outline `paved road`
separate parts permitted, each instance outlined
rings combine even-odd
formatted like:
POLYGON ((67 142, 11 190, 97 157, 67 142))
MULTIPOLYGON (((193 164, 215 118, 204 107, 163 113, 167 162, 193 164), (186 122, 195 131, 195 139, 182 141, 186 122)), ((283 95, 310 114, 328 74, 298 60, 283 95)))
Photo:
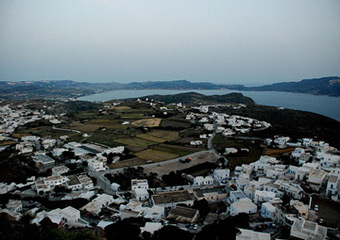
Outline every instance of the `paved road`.
POLYGON ((57 130, 66 131, 79 133, 83 133, 82 132, 78 130, 70 129, 58 128, 54 126, 53 125, 53 129, 57 130))

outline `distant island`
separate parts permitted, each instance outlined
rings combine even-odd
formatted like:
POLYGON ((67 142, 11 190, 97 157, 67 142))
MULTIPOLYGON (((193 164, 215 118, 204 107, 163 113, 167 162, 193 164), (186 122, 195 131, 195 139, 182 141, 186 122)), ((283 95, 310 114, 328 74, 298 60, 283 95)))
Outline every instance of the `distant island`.
POLYGON ((134 82, 125 84, 112 82, 113 83, 98 83, 78 82, 70 80, 54 80, 32 81, 22 81, 16 82, 4 81, 0 82, 0 99, 11 100, 36 99, 52 99, 73 98, 103 92, 115 90, 137 90, 154 89, 177 90, 211 90, 226 89, 242 91, 278 91, 302 93, 320 95, 325 95, 339 97, 340 95, 340 78, 336 76, 313 79, 305 79, 298 82, 288 82, 278 83, 256 87, 247 87, 243 85, 235 84, 215 84, 207 82, 200 82, 196 83, 185 80, 163 81, 134 82))
POLYGON ((327 77, 310 79, 305 79, 298 82, 288 82, 276 83, 274 84, 255 87, 250 87, 240 86, 232 87, 230 88, 236 90, 249 91, 275 91, 290 92, 303 93, 317 95, 326 95, 330 96, 339 97, 340 95, 340 77, 336 76, 327 77))

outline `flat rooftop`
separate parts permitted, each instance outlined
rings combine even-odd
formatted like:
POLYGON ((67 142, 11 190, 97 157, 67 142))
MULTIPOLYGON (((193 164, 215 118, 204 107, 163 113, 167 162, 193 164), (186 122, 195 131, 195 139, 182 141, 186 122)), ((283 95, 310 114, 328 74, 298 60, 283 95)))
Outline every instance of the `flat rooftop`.
POLYGON ((224 187, 213 187, 211 188, 205 188, 195 189, 193 190, 195 193, 197 197, 205 197, 204 194, 209 193, 225 194, 226 193, 223 188, 224 187))
POLYGON ((198 210, 190 208, 179 206, 175 206, 175 207, 169 214, 169 218, 175 218, 177 217, 192 218, 190 219, 194 218, 198 211, 198 210))
POLYGON ((171 203, 182 202, 192 200, 194 200, 194 197, 186 190, 183 191, 167 192, 157 194, 152 196, 153 199, 155 204, 162 204, 171 203))

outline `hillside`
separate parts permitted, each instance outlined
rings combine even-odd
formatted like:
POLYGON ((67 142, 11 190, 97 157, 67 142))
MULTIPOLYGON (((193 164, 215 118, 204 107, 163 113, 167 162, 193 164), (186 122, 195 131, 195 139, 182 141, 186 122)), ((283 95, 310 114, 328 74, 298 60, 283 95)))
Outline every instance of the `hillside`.
POLYGON ((222 103, 238 103, 247 104, 251 105, 256 103, 251 99, 252 98, 246 97, 240 93, 233 93, 222 95, 216 95, 208 96, 198 93, 194 92, 191 92, 187 93, 183 93, 171 95, 151 95, 143 97, 143 98, 147 98, 163 102, 167 104, 172 103, 185 103, 183 104, 196 103, 215 104, 222 103))
POLYGON ((286 82, 278 83, 256 87, 239 87, 233 88, 234 90, 255 91, 278 91, 291 92, 311 94, 318 95, 326 95, 338 97, 340 96, 340 77, 334 76, 330 76, 332 77, 327 77, 311 79, 305 79, 298 82, 286 82))

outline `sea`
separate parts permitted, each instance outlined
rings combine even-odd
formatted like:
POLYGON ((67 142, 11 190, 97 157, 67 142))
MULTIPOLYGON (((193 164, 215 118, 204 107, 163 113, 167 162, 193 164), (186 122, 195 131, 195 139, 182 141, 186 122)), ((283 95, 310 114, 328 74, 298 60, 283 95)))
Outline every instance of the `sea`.
POLYGON ((246 96, 251 98, 258 104, 263 105, 274 106, 317 113, 334 119, 340 122, 340 97, 336 97, 313 95, 298 93, 267 91, 239 91, 222 89, 218 90, 161 90, 154 89, 150 90, 118 90, 99 93, 97 94, 89 95, 78 98, 79 100, 90 101, 97 101, 101 102, 116 99, 137 98, 145 96, 158 94, 165 95, 189 92, 197 92, 206 95, 221 95, 233 92, 239 92, 246 96))

